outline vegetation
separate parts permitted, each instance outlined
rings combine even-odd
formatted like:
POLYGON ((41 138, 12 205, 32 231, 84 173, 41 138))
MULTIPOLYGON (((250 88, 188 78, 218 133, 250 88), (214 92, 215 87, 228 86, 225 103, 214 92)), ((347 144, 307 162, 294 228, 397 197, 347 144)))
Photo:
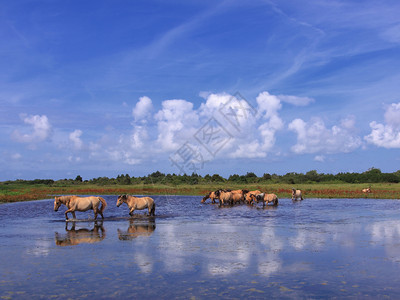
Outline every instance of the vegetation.
POLYGON ((284 175, 270 174, 266 173, 259 177, 255 174, 250 172, 245 175, 232 174, 227 179, 217 174, 202 176, 194 173, 190 175, 165 174, 158 171, 143 177, 135 177, 128 174, 121 174, 115 178, 101 177, 85 180, 79 175, 74 179, 65 179, 61 180, 43 179, 6 181, 0 183, 0 202, 11 202, 29 200, 43 199, 62 194, 74 194, 85 195, 89 194, 106 195, 116 195, 125 193, 134 194, 169 194, 192 195, 203 195, 210 191, 220 188, 241 189, 257 189, 278 194, 280 198, 290 197, 291 188, 294 186, 303 190, 305 197, 312 198, 361 198, 366 197, 400 199, 400 171, 392 173, 384 173, 376 168, 372 168, 362 173, 321 174, 314 170, 304 173, 288 173, 284 175), (371 194, 362 193, 361 189, 369 186, 373 189, 371 194))

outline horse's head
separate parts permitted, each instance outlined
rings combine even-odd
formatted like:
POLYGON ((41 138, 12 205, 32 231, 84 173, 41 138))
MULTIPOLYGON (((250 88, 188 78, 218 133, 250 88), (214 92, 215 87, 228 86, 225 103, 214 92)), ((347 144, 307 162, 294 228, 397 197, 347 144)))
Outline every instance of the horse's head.
POLYGON ((117 208, 118 207, 127 200, 127 195, 121 195, 119 196, 118 197, 117 202, 116 206, 117 204, 117 208))
POLYGON ((55 197, 54 206, 54 211, 55 211, 57 212, 62 203, 61 202, 59 198, 60 197, 55 197))
POLYGON ((203 200, 202 198, 201 203, 204 203, 210 196, 211 192, 209 193, 203 197, 203 200))

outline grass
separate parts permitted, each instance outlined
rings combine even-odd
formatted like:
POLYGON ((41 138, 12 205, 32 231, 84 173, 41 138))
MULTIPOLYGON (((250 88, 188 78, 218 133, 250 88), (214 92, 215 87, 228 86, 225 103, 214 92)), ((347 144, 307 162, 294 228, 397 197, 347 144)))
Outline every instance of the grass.
MULTIPOLYGON (((6 184, 0 183, 0 203, 35 200, 52 198, 55 195, 69 195, 73 194, 80 195, 118 195, 123 194, 146 195, 204 195, 209 192, 221 188, 258 190, 277 194, 279 198, 290 198, 293 185, 287 184, 270 184, 260 183, 246 184, 216 183, 192 185, 179 185, 175 186, 171 185, 153 184, 123 185, 118 185, 102 186, 85 184, 65 186, 50 186, 38 184, 34 185, 22 184, 18 183, 6 184)), ((369 186, 368 184, 325 183, 312 183, 308 184, 299 184, 294 187, 302 190, 304 198, 365 198, 388 199, 400 199, 400 184, 379 183, 371 185, 372 193, 368 194, 364 194, 361 190, 369 186)))

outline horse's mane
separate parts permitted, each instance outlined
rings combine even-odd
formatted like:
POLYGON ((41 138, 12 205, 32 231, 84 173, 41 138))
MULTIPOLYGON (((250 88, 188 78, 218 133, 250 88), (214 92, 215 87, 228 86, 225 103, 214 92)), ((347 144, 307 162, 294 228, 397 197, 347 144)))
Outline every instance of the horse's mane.
POLYGON ((70 196, 60 196, 55 198, 59 200, 62 202, 68 201, 73 197, 77 197, 73 195, 68 195, 70 196))

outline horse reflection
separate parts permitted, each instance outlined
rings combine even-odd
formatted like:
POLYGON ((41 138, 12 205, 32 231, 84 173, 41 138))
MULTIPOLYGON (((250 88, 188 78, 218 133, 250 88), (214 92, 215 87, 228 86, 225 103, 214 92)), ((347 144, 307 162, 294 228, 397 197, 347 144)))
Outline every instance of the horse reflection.
POLYGON ((132 240, 140 236, 149 237, 154 231, 156 229, 155 218, 148 218, 146 222, 146 220, 130 219, 129 222, 130 223, 128 229, 124 231, 118 228, 117 230, 118 232, 118 236, 119 240, 132 240))
POLYGON ((93 229, 84 228, 76 229, 75 230, 76 222, 72 222, 72 225, 71 229, 68 229, 68 222, 65 227, 66 233, 65 235, 55 232, 55 237, 56 245, 61 246, 72 246, 77 245, 83 243, 94 243, 101 242, 106 236, 106 232, 101 221, 99 225, 96 221, 93 228, 93 229))

